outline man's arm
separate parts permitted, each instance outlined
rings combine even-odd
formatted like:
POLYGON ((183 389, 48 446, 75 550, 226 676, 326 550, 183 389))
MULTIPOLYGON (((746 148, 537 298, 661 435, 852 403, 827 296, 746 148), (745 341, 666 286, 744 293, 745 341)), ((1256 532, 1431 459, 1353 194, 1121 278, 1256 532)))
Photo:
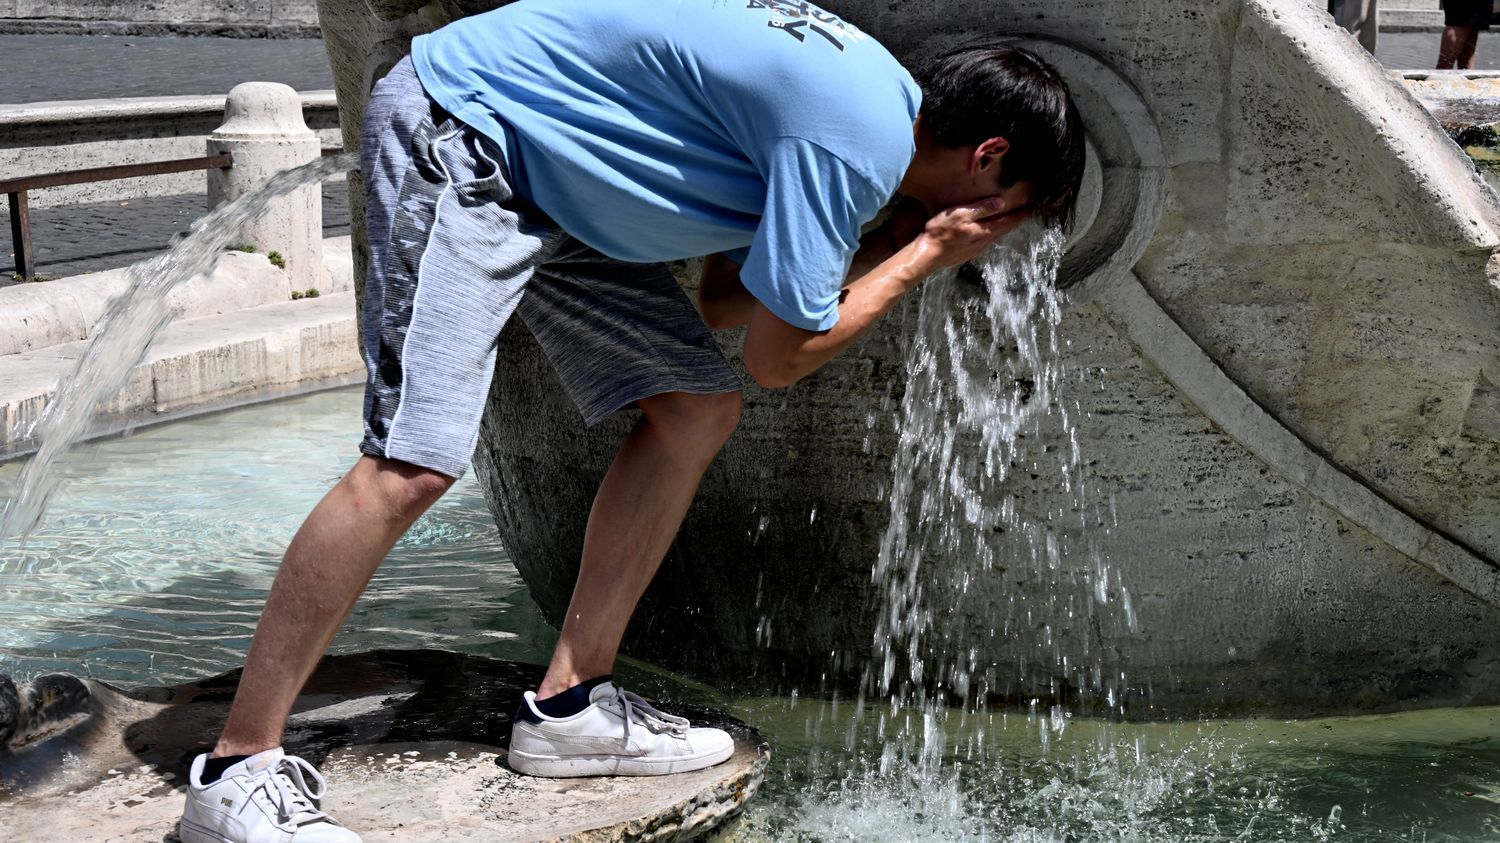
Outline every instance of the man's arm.
POLYGON ((865 269, 845 287, 838 307, 839 321, 829 331, 815 332, 789 325, 752 297, 743 357, 751 376, 763 387, 787 387, 823 365, 865 333, 907 293, 933 272, 973 260, 1024 219, 1028 209, 1007 210, 1003 201, 998 198, 945 210, 930 219, 919 235, 898 249, 894 229, 877 229, 864 237, 850 271, 865 269))
POLYGON ((880 226, 868 231, 861 237, 860 246, 852 261, 846 277, 845 287, 872 271, 923 232, 929 216, 922 204, 914 200, 904 199, 895 205, 880 226))
MULTIPOLYGON (((722 253, 706 256, 700 275, 698 293, 700 311, 707 325, 714 331, 748 325, 758 302, 739 279, 740 265, 722 253)), ((921 204, 911 200, 904 200, 895 207, 880 226, 866 232, 848 270, 845 287, 872 271, 916 237, 923 229, 928 217, 921 204)))

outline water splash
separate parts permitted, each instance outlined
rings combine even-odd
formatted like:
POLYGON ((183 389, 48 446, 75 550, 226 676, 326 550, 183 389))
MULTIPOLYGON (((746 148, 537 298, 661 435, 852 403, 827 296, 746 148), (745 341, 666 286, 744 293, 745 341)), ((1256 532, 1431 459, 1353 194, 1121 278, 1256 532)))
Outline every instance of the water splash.
POLYGON ((951 272, 924 282, 910 351, 892 470, 890 516, 871 575, 882 599, 855 721, 875 714, 874 733, 851 726, 842 772, 864 792, 921 793, 947 807, 930 815, 963 825, 967 775, 991 768, 983 735, 956 747, 952 735, 980 716, 991 698, 1030 704, 1024 717, 1044 756, 1080 710, 1121 712, 1125 702, 1125 677, 1108 659, 1101 642, 1107 632, 1132 627, 1125 588, 1098 545, 1109 518, 1109 505, 1090 496, 1078 431, 1067 401, 1059 333, 1064 301, 1054 282, 1066 241, 1061 232, 1026 225, 979 262, 983 286, 951 272))
POLYGON ((930 699, 966 700, 1051 683, 1047 697, 1055 700, 1063 690, 1094 688, 1106 695, 1118 690, 1091 656, 1087 637, 1064 642, 1065 629, 1125 592, 1090 528, 1106 518, 1101 505, 1089 497, 1076 425, 1060 392, 1065 377, 1057 335, 1064 302, 1054 283, 1065 241, 1060 231, 1028 227, 1016 233, 981 262, 985 290, 950 273, 927 281, 921 299, 916 334, 910 351, 893 472, 890 518, 872 574, 883 598, 874 640, 876 658, 866 688, 897 705, 922 706, 930 699), (1017 488, 1025 478, 1053 483, 1071 503, 1065 512, 1032 512, 1017 488), (978 663, 997 635, 1018 658, 1011 677, 996 674, 1003 667, 978 663), (1004 607, 965 604, 1001 591, 996 582, 1009 588, 1004 607), (998 625, 969 630, 962 619, 985 616, 998 625))
MULTIPOLYGON (((768 839, 806 841, 993 841, 997 843, 1059 843, 1082 840, 1139 843, 1211 843, 1215 841, 1342 840, 1347 812, 1334 809, 1324 771, 1301 762, 1326 751, 1300 745, 1283 747, 1257 733, 1258 724, 1177 723, 1127 724, 1088 719, 1043 751, 1025 718, 989 711, 947 732, 948 764, 917 778, 899 765, 823 768, 832 752, 811 737, 800 745, 772 734, 782 771, 772 776, 748 810, 748 825, 768 839)), ((757 724, 767 731, 778 725, 774 711, 758 710, 757 724)), ((1294 724, 1290 728, 1305 734, 1319 727, 1294 724)), ((885 757, 899 757, 899 750, 889 749, 885 757)))
POLYGON ((167 252, 136 263, 127 269, 128 288, 111 301, 90 334, 91 341, 71 372, 62 378, 41 419, 20 438, 33 438, 40 446, 24 470, 0 520, 0 537, 26 538, 37 528, 61 482, 62 473, 56 470, 56 462, 78 441, 87 435, 98 403, 122 389, 133 367, 142 360, 151 342, 175 314, 166 297, 174 288, 190 279, 211 272, 226 249, 235 241, 244 225, 264 213, 273 199, 356 166, 356 152, 322 158, 277 174, 259 188, 209 213, 193 224, 192 230, 167 252))

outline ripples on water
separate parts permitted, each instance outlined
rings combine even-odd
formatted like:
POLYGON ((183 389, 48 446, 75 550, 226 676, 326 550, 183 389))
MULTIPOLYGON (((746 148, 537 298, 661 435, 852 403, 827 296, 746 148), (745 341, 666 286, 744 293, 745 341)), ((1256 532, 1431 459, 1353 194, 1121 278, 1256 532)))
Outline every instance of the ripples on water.
MULTIPOLYGON (((38 448, 10 489, 0 521, 0 537, 26 537, 40 524, 52 497, 68 474, 55 468, 77 441, 88 434, 97 405, 123 388, 131 371, 166 324, 176 315, 168 295, 177 287, 211 272, 246 224, 266 211, 275 199, 349 169, 358 162, 353 152, 318 159, 278 173, 257 188, 227 203, 194 222, 189 233, 174 243, 171 249, 127 267, 128 288, 108 302, 104 313, 91 329, 88 344, 70 372, 62 378, 36 425, 19 436, 37 440, 38 448)), ((0 570, 9 575, 17 570, 6 566, 0 570)))
MULTIPOLYGON (((1500 842, 1500 709, 1441 710, 1395 715, 1286 722, 1246 721, 1139 724, 1072 719, 1044 745, 1025 713, 988 713, 947 725, 943 775, 916 777, 896 766, 849 775, 842 746, 850 728, 849 705, 767 699, 741 701, 740 712, 769 738, 778 753, 765 787, 749 809, 749 826, 766 839, 809 841, 985 840, 1000 843, 1062 843, 1066 841, 1127 841, 1131 843, 1207 843, 1211 841, 1420 841, 1452 843, 1500 842)), ((878 719, 866 716, 854 724, 862 741, 879 733, 878 719)))
MULTIPOLYGON (((356 459, 360 430, 360 391, 345 389, 159 427, 80 449, 59 468, 67 485, 27 544, 0 539, 0 559, 7 574, 0 578, 0 671, 24 675, 59 670, 130 683, 172 684, 239 667, 282 552, 306 514, 356 459)), ((540 620, 502 548, 478 486, 467 476, 395 546, 333 646, 335 650, 428 646, 531 661, 545 660, 553 635, 540 620)), ((12 494, 20 465, 0 465, 0 494, 12 494)))
MULTIPOLYGON (((880 708, 854 718, 851 705, 791 699, 705 700, 707 692, 626 666, 620 672, 650 693, 717 702, 759 728, 777 751, 767 781, 748 810, 745 839, 820 841, 990 840, 1035 843, 1058 841, 1500 841, 1500 709, 1445 711, 1325 721, 1133 724, 1012 712, 968 713, 926 723, 920 710, 880 708), (919 777, 881 753, 900 728, 925 737, 939 756, 935 775, 919 777), (849 745, 871 753, 856 769, 847 764, 849 745)), ((359 437, 360 394, 346 389, 168 425, 74 451, 62 468, 70 480, 24 553, 13 539, 0 542, 0 563, 25 562, 34 573, 0 579, 0 671, 23 677, 60 670, 131 684, 170 684, 239 667, 284 545, 319 497, 354 461, 359 437)), ((487 507, 467 477, 398 544, 334 644, 335 651, 433 646, 501 658, 544 662, 555 636, 542 622, 498 542, 487 507)), ((0 494, 10 494, 20 466, 0 465, 0 494)))

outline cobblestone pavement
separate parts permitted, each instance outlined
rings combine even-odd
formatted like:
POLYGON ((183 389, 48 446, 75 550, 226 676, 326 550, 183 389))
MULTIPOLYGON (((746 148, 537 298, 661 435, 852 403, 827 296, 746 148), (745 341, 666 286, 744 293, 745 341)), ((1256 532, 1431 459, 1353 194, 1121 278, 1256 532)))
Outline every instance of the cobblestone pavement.
MULTIPOLYGON (((301 91, 332 88, 332 77, 321 40, 255 40, 224 38, 124 37, 40 35, 0 35, 0 104, 91 98, 225 93, 237 83, 251 80, 283 82, 301 91)), ((1376 55, 1388 68, 1425 69, 1435 64, 1439 36, 1435 33, 1382 33, 1376 55)), ((1481 69, 1500 69, 1500 31, 1482 33, 1477 57, 1481 69)))
MULTIPOLYGON (((331 89, 332 80, 321 41, 207 38, 0 35, 0 103, 136 96, 225 93, 241 81, 264 80, 282 82, 300 90, 331 89)), ((40 274, 69 275, 128 265, 165 247, 173 236, 205 211, 203 195, 33 210, 32 237, 40 274)), ((1435 60, 1439 35, 1433 33, 1383 33, 1376 56, 1389 68, 1429 69, 1435 60)), ((324 185, 325 232, 330 236, 347 232, 347 204, 344 184, 324 185)), ((1500 33, 1483 33, 1477 57, 1482 69, 1500 69, 1500 33)), ((0 226, 0 254, 7 257, 6 267, 0 267, 0 284, 9 283, 13 258, 8 226, 0 226)))
MULTIPOLYGON (((186 231, 191 223, 206 212, 206 195, 187 195, 32 210, 31 234, 36 272, 44 276, 69 276, 125 266, 149 257, 167 247, 175 233, 186 231)), ((348 234, 347 182, 324 183, 322 194, 325 238, 348 234)), ((6 263, 0 270, 0 287, 13 283, 14 253, 8 224, 0 228, 0 252, 6 263)))
POLYGON ((247 81, 269 81, 287 84, 298 90, 320 90, 333 88, 331 69, 321 40, 260 40, 225 38, 73 36, 55 35, 0 35, 0 104, 102 98, 206 94, 226 94, 234 85, 247 81))
MULTIPOLYGON (((1392 69, 1432 69, 1436 63, 1440 38, 1439 33, 1382 33, 1377 40, 1376 58, 1385 66, 1392 69)), ((1476 69, 1489 70, 1500 69, 1500 30, 1482 32, 1476 52, 1476 69)))
MULTIPOLYGON (((257 40, 209 38, 0 35, 0 103, 25 103, 58 100, 227 93, 234 85, 247 81, 276 81, 301 90, 331 89, 333 81, 321 40, 257 40)), ((163 250, 174 236, 206 211, 206 196, 200 194, 31 210, 34 262, 40 275, 65 276, 125 266, 163 250)), ((323 186, 325 237, 348 233, 346 183, 340 182, 323 186)), ((12 283, 14 258, 9 226, 0 224, 1 285, 12 283)))

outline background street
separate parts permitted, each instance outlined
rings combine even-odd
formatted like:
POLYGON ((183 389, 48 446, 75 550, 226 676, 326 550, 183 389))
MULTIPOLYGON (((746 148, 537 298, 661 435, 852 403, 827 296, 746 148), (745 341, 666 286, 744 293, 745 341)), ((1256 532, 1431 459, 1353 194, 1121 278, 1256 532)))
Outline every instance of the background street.
MULTIPOLYGON (((0 104, 122 97, 222 94, 244 81, 277 81, 303 91, 332 88, 332 77, 321 41, 216 38, 35 35, 0 35, 0 104)), ((207 210, 203 194, 32 210, 32 240, 39 273, 63 276, 129 265, 166 247, 173 236, 207 210)), ((1426 69, 1435 63, 1439 36, 1435 33, 1382 33, 1376 57, 1389 69, 1426 69)), ((348 233, 347 194, 343 182, 324 186, 325 236, 348 233)), ((1482 33, 1478 54, 1479 69, 1500 69, 1500 32, 1482 33)), ((0 226, 0 285, 10 282, 12 255, 9 225, 0 226)), ((0 173, 0 178, 33 174, 28 173, 0 173)))

